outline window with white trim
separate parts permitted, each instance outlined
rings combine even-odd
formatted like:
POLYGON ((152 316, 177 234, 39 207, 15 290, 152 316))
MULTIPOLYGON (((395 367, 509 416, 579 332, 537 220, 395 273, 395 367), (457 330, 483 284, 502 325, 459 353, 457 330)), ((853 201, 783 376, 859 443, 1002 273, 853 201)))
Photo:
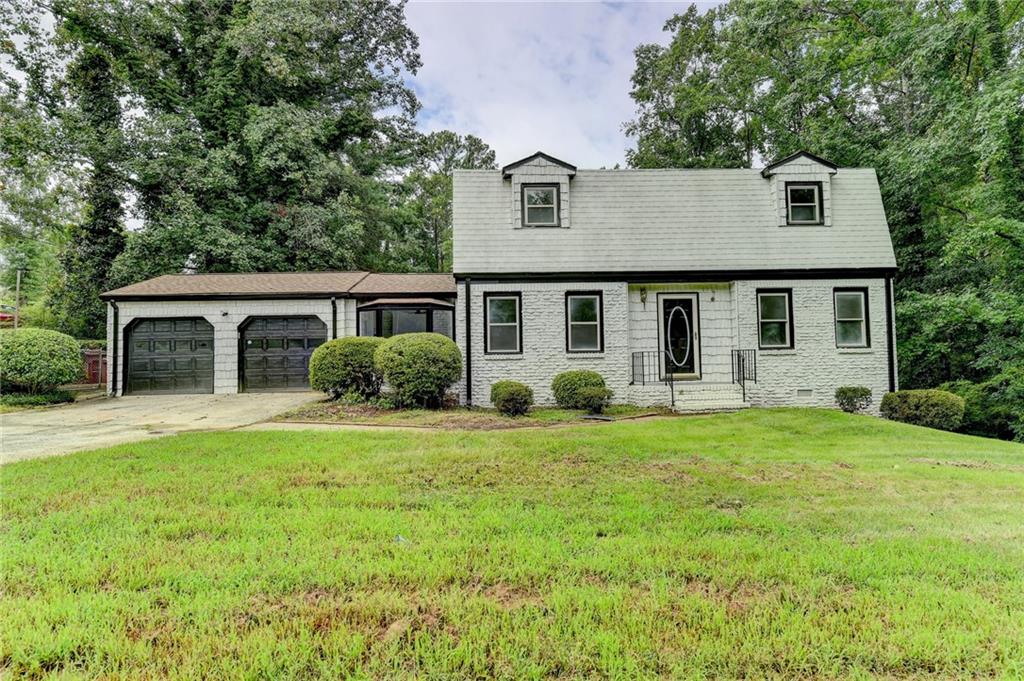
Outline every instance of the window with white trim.
POLYGON ((787 290, 757 291, 758 317, 758 333, 759 347, 763 349, 793 348, 793 329, 791 303, 791 291, 787 290))
POLYGON ((865 290, 837 289, 834 292, 835 328, 836 345, 840 348, 864 348, 870 346, 868 327, 867 298, 865 290))
POLYGON ((491 294, 485 294, 485 312, 486 316, 485 341, 485 353, 521 353, 521 300, 519 295, 491 294))
POLYGON ((557 184, 545 185, 524 185, 522 187, 522 222, 524 226, 559 226, 559 188, 557 184))
POLYGON ((817 183, 786 183, 787 224, 822 224, 822 216, 821 185, 817 183))
POLYGON ((571 293, 566 295, 567 345, 567 352, 603 352, 602 305, 602 297, 600 293, 571 293))

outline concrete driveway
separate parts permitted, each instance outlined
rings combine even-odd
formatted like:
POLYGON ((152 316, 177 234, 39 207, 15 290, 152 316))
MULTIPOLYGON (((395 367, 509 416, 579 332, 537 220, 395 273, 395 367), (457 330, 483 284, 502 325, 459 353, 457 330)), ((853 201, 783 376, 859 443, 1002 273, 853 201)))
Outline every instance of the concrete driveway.
POLYGON ((298 393, 281 393, 205 395, 129 396, 114 399, 98 398, 63 407, 21 411, 0 415, 0 463, 62 454, 151 438, 155 436, 188 431, 232 429, 266 420, 289 409, 321 397, 318 393, 302 392, 298 393))

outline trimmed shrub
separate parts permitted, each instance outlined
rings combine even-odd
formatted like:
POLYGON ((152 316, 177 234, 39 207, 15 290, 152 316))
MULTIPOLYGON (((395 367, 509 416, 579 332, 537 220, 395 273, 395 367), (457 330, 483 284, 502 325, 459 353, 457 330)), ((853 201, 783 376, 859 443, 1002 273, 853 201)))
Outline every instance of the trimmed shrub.
POLYGON ((503 380, 495 383, 491 386, 490 400, 499 412, 508 416, 520 416, 526 414, 528 410, 534 403, 534 398, 532 389, 522 383, 511 380, 503 380))
POLYGON ((960 430, 970 434, 1024 442, 1024 366, 1004 368, 1002 372, 984 381, 976 383, 966 380, 962 380, 942 385, 941 389, 957 394, 965 400, 965 415, 960 430))
POLYGON ((411 406, 437 408, 442 405, 447 389, 461 377, 462 367, 461 355, 454 341, 443 335, 435 333, 411 333, 394 336, 385 340, 375 351, 374 362, 377 369, 388 384, 396 406, 407 407, 411 406))
POLYGON ((959 428, 963 419, 965 408, 964 399, 947 391, 931 389, 924 390, 904 390, 885 394, 880 405, 882 415, 888 419, 937 429, 954 431, 959 428))
POLYGON ((377 396, 381 390, 382 378, 374 363, 374 354, 385 339, 373 337, 348 337, 325 342, 315 349, 310 359, 309 367, 311 387, 329 394, 332 398, 337 399, 347 393, 354 393, 365 399, 377 396))
POLYGON ((837 388, 835 395, 835 399, 837 404, 842 411, 849 413, 856 413, 864 410, 872 403, 872 392, 869 388, 861 386, 846 386, 837 388))
POLYGON ((568 409, 582 409, 586 408, 580 396, 580 390, 587 387, 600 388, 605 388, 605 382, 602 376, 596 372, 588 370, 572 370, 557 374, 552 383, 552 389, 556 402, 560 407, 568 409))
POLYGON ((12 387, 17 391, 36 393, 47 392, 58 386, 82 380, 84 373, 84 367, 78 342, 70 336, 55 331, 33 328, 25 328, 0 332, 0 379, 5 387, 5 392, 12 387))
POLYGON ((608 405, 613 394, 611 390, 605 387, 588 386, 578 389, 577 396, 579 402, 580 408, 584 409, 590 414, 597 415, 602 414, 608 405))
POLYGON ((11 407, 31 407, 74 402, 74 394, 69 391, 59 389, 42 393, 11 393, 0 396, 0 405, 11 407))

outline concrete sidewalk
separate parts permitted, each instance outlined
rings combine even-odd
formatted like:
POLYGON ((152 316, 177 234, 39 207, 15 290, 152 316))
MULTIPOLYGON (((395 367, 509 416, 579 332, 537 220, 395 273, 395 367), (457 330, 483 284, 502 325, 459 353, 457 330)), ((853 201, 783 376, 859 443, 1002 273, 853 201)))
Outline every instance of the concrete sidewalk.
POLYGON ((146 439, 160 435, 199 430, 225 430, 261 422, 287 410, 322 397, 319 393, 303 392, 299 393, 252 393, 213 395, 156 395, 93 399, 67 406, 20 411, 0 415, 0 463, 62 454, 146 439))

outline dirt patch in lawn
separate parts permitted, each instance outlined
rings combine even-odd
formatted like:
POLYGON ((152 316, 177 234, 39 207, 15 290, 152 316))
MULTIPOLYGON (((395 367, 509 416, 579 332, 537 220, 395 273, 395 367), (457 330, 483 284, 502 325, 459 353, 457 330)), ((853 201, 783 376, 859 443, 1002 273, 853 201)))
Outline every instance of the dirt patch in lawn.
POLYGON ((919 463, 934 466, 940 466, 975 469, 990 470, 998 470, 1024 472, 1024 465, 1004 464, 998 464, 985 461, 947 460, 942 460, 927 458, 914 458, 909 460, 913 463, 919 463))
POLYGON ((458 407, 438 410, 414 409, 387 409, 371 404, 320 401, 285 412, 274 419, 277 423, 331 424, 452 430, 500 430, 591 424, 666 415, 673 413, 666 409, 636 407, 629 405, 615 405, 609 408, 603 420, 587 419, 583 411, 548 408, 538 408, 521 417, 507 417, 492 409, 458 407))

